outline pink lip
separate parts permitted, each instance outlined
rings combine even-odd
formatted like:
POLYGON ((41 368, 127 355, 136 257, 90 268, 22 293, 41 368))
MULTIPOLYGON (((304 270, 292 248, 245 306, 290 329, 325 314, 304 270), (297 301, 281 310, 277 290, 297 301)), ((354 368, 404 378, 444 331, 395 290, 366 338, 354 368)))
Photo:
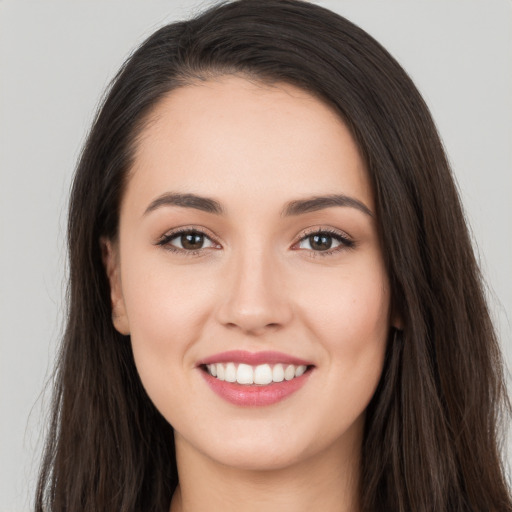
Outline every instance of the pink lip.
POLYGON ((203 377, 212 390, 219 396, 225 400, 235 405, 248 407, 272 405, 286 398, 300 389, 307 381, 312 371, 310 369, 301 376, 288 381, 266 385, 243 385, 220 380, 212 376, 205 371, 201 370, 203 377))
POLYGON ((283 353, 272 351, 251 352, 240 350, 234 350, 216 354, 199 361, 197 365, 207 384, 218 396, 231 403, 238 406, 265 406, 277 403, 299 390, 307 381, 311 373, 312 363, 302 359, 283 353), (289 381, 285 380, 279 383, 272 383, 268 385, 242 385, 235 382, 222 381, 210 375, 202 366, 227 362, 242 363, 254 366, 261 364, 290 364, 298 366, 302 365, 310 367, 304 374, 289 381))
POLYGON ((240 350, 234 350, 216 354, 200 361, 196 364, 199 366, 217 363, 224 363, 228 362, 243 363, 254 366, 267 363, 270 364, 289 364, 310 366, 312 363, 287 354, 274 351, 251 352, 240 350))

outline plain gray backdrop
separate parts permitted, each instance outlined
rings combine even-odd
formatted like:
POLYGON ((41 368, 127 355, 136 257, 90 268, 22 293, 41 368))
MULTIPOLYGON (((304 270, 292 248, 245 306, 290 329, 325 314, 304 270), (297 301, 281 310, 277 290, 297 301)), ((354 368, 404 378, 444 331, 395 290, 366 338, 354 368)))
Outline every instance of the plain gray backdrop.
MULTIPOLYGON (((41 392, 50 375, 63 323, 66 261, 65 244, 66 204, 73 168, 103 90, 131 50, 163 23, 192 15, 212 3, 207 1, 48 1, 0 0, 0 512, 18 512, 31 510, 49 397, 41 392)), ((508 0, 330 0, 316 2, 337 11, 363 27, 386 47, 410 73, 431 108, 455 172, 489 290, 489 297, 509 366, 512 361, 511 311, 512 303, 512 1, 508 0)))

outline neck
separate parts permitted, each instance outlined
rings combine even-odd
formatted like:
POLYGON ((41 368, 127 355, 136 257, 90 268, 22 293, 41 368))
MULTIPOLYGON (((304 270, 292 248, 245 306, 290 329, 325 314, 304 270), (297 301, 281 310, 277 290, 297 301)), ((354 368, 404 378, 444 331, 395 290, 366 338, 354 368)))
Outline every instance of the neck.
POLYGON ((176 451, 180 483, 173 497, 171 512, 197 512, 207 510, 211 512, 262 512, 309 512, 320 509, 324 512, 359 512, 359 480, 361 443, 352 444, 347 451, 332 445, 326 450, 312 457, 281 469, 263 470, 249 470, 225 466, 197 451, 176 433, 176 451))

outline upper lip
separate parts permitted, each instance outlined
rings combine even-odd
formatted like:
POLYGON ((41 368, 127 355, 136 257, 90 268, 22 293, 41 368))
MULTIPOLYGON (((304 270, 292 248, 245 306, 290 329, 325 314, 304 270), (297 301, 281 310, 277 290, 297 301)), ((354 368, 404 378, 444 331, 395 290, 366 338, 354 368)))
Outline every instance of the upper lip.
POLYGON ((267 363, 270 364, 286 364, 311 366, 312 363, 300 358, 283 353, 274 351, 270 351, 250 352, 242 350, 232 350, 213 355, 201 360, 196 364, 199 366, 217 363, 225 363, 230 362, 239 363, 243 363, 253 366, 267 363))

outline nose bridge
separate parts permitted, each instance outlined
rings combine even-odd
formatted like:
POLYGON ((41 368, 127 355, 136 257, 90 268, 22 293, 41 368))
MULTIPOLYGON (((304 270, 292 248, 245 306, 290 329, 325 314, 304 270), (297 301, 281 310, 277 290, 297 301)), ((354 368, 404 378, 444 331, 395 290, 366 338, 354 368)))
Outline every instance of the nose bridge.
POLYGON ((283 275, 278 260, 270 247, 247 240, 243 245, 234 249, 226 270, 226 283, 225 294, 219 312, 219 318, 222 323, 228 326, 236 326, 245 332, 260 333, 270 328, 277 328, 286 324, 291 319, 291 305, 286 294, 283 279, 283 275))

